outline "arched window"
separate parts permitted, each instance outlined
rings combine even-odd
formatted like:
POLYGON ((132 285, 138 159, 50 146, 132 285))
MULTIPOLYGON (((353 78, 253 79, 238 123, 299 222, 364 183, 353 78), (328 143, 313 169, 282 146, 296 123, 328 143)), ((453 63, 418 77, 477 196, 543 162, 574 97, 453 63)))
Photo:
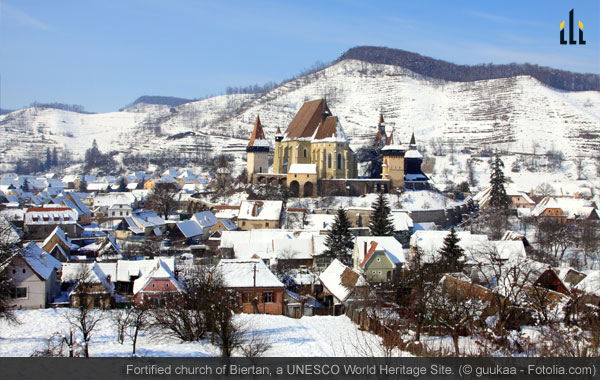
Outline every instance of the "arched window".
POLYGON ((328 161, 328 168, 330 169, 332 166, 332 156, 330 152, 327 157, 328 161))
POLYGON ((307 150, 308 149, 304 148, 303 155, 304 159, 305 158, 307 157, 307 150))
POLYGON ((337 168, 338 170, 343 169, 342 162, 343 164, 342 157, 341 153, 338 153, 337 156, 337 168))

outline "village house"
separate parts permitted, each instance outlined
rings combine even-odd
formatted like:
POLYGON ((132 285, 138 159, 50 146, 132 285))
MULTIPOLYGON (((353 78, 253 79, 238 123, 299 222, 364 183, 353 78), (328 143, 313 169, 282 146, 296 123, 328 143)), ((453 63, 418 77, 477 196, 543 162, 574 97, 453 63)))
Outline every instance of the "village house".
POLYGON ((65 234, 60 227, 56 227, 46 238, 42 243, 41 248, 46 252, 61 262, 66 262, 70 261, 71 251, 80 247, 72 243, 71 239, 67 236, 65 234))
POLYGON ((353 253, 353 261, 354 269, 360 272, 371 282, 388 282, 392 280, 402 273, 402 268, 405 264, 405 260, 402 246, 394 237, 388 236, 376 236, 374 237, 357 237, 355 243, 353 253))
POLYGON ((343 313, 346 307, 355 304, 366 302, 369 300, 371 293, 369 285, 365 279, 359 272, 348 267, 343 264, 338 260, 334 259, 324 272, 319 275, 319 279, 323 287, 323 302, 328 305, 334 307, 333 315, 338 315, 343 313))
POLYGON ((30 240, 43 239, 47 237, 56 227, 60 227, 70 238, 80 237, 82 229, 78 224, 78 216, 75 210, 67 207, 37 208, 28 208, 25 213, 24 224, 24 230, 30 240))
POLYGON ((154 236, 161 237, 166 230, 166 222, 161 218, 152 210, 137 210, 129 217, 123 218, 116 228, 115 232, 118 239, 126 239, 132 235, 141 237, 144 236, 154 236))
POLYGON ((15 288, 13 293, 10 296, 10 306, 17 309, 31 309, 46 308, 60 292, 60 287, 57 278, 57 274, 61 269, 61 263, 37 246, 34 242, 30 242, 21 249, 20 253, 13 257, 8 265, 3 270, 7 272, 15 288))
POLYGON ((237 218, 238 228, 242 230, 265 229, 273 229, 280 228, 281 219, 283 207, 283 201, 242 201, 237 218))
POLYGON ((240 294, 242 305, 242 312, 252 314, 263 314, 284 315, 284 297, 285 287, 269 269, 262 260, 256 259, 247 259, 243 260, 229 259, 222 259, 216 267, 216 269, 223 279, 225 286, 236 291, 240 294))
POLYGON ((111 275, 104 272, 98 263, 67 263, 63 265, 61 280, 62 287, 68 291, 70 306, 74 308, 78 307, 84 301, 89 308, 100 308, 104 309, 108 308, 113 304, 114 288, 111 275))
POLYGON ((299 231, 260 229, 248 231, 222 231, 219 249, 223 257, 243 259, 259 258, 271 266, 279 265, 288 268, 308 267, 312 266, 313 256, 321 254, 325 248, 324 243, 326 236, 320 235, 318 231, 309 231, 303 230, 299 231))
POLYGON ((133 289, 134 299, 136 304, 140 304, 148 301, 157 306, 164 306, 165 298, 170 295, 185 292, 184 286, 177 278, 169 266, 159 258, 155 267, 147 271, 140 277, 133 282, 133 289))
POLYGON ((544 197, 531 212, 531 215, 539 220, 546 218, 553 220, 572 223, 580 221, 600 221, 600 215, 594 204, 590 201, 580 198, 556 197, 544 197))

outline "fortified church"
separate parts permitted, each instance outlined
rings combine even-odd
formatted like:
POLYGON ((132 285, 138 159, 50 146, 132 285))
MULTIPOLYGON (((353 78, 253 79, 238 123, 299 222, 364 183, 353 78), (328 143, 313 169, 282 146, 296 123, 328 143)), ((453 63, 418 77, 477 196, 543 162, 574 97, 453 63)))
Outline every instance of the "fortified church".
POLYGON ((275 135, 272 173, 269 173, 269 155, 271 146, 266 137, 259 117, 257 116, 251 137, 246 149, 247 153, 247 172, 249 181, 253 183, 267 183, 285 185, 297 196, 312 197, 320 195, 360 195, 372 192, 389 192, 393 189, 402 191, 406 187, 416 189, 428 187, 428 179, 421 171, 422 156, 416 148, 414 133, 408 146, 402 145, 393 130, 388 134, 381 114, 375 138, 375 144, 382 154, 382 165, 381 178, 358 178, 358 172, 356 155, 350 147, 350 142, 342 127, 338 118, 332 114, 325 99, 305 102, 284 132, 278 127, 275 135))

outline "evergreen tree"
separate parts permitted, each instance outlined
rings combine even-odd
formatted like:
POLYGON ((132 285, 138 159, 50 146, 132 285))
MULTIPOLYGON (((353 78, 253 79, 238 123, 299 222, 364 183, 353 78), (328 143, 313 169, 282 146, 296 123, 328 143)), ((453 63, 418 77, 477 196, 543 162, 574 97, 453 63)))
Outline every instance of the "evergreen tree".
POLYGON ((506 182, 503 171, 504 165, 501 159, 496 155, 490 164, 491 170, 490 185, 491 183, 490 201, 489 203, 491 208, 504 210, 508 210, 510 205, 510 200, 508 196, 504 187, 504 183, 506 182))
POLYGON ((376 201, 372 205, 372 209, 369 226, 370 232, 372 236, 393 236, 394 231, 393 222, 391 218, 391 210, 387 200, 381 192, 376 201))
POLYGON ((57 166, 58 164, 58 160, 57 151, 56 147, 54 147, 52 153, 52 164, 53 166, 57 166))
POLYGON ((127 185, 125 180, 125 176, 121 176, 119 180, 119 186, 118 191, 121 192, 126 192, 127 190, 127 185))
POLYGON ((354 238, 349 229, 350 229, 351 225, 344 209, 340 207, 338 210, 335 220, 326 238, 325 245, 327 248, 323 254, 328 257, 332 258, 337 258, 344 263, 348 263, 348 252, 352 249, 354 244, 353 242, 354 238))
POLYGON ((440 249, 441 259, 441 268, 440 268, 442 272, 458 272, 462 271, 463 263, 460 259, 464 254, 464 250, 458 245, 459 239, 454 228, 451 228, 450 232, 444 240, 444 246, 440 249))
POLYGON ((44 165, 44 169, 48 169, 52 166, 52 162, 51 153, 49 148, 47 148, 46 153, 46 159, 44 165))

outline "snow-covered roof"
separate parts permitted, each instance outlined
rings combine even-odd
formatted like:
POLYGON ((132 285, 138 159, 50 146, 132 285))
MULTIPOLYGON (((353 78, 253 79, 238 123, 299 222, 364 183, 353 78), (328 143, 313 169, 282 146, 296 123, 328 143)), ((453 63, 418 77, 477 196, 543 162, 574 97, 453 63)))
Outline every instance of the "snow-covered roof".
POLYGON ((242 260, 234 259, 222 259, 216 267, 222 276, 226 286, 232 288, 250 288, 254 287, 269 288, 283 288, 284 286, 270 270, 261 259, 246 259, 242 260))
POLYGON ((210 211, 205 211, 194 214, 191 219, 198 223, 202 228, 205 228, 212 227, 218 223, 218 220, 214 214, 210 211))
POLYGON ((25 217, 25 224, 29 225, 50 224, 76 224, 78 217, 76 211, 70 208, 64 207, 60 207, 56 208, 31 208, 26 210, 25 217))
POLYGON ((399 211, 391 211, 391 215, 394 227, 394 231, 409 231, 413 226, 413 221, 407 212, 399 211))
POLYGON ((184 221, 177 223, 177 227, 181 232, 184 236, 186 238, 190 238, 202 235, 203 231, 200 225, 194 220, 187 220, 189 221, 184 221))
POLYGON ((126 204, 131 206, 136 202, 136 198, 133 193, 127 192, 123 192, 119 193, 101 193, 94 196, 93 201, 93 207, 109 207, 115 204, 126 204))
POLYGON ((592 202, 581 198, 560 198, 546 197, 538 203, 532 211, 532 216, 540 216, 547 208, 557 208, 563 211, 567 219, 587 219, 592 213, 597 212, 592 202))
POLYGON ((422 159, 423 157, 421 153, 417 150, 415 149, 411 149, 407 151, 404 156, 405 158, 409 158, 422 159))
MULTIPOLYGON (((98 263, 94 262, 95 263, 64 263, 62 266, 62 273, 61 282, 68 282, 77 281, 81 275, 83 270, 85 270, 86 277, 86 281, 92 284, 101 284, 107 293, 113 293, 114 287, 111 275, 111 281, 109 281, 106 274, 98 263)), ((73 293, 77 293, 77 286, 73 292, 73 293)))
POLYGON ((220 219, 220 221, 225 228, 227 230, 231 231, 237 229, 237 225, 236 224, 233 220, 229 219, 220 219))
POLYGON ((55 235, 59 238, 59 240, 63 242, 66 247, 71 247, 72 243, 69 237, 65 235, 64 231, 58 226, 57 226, 50 235, 46 238, 42 244, 45 247, 55 235))
POLYGON ((256 229, 248 231, 223 231, 221 237, 219 248, 233 248, 236 258, 243 259, 249 259, 257 256, 263 259, 267 259, 274 260, 278 258, 310 258, 321 253, 325 250, 324 243, 326 236, 320 234, 318 230, 314 231, 292 231, 276 229, 256 229))
POLYGON ((321 282, 334 297, 343 302, 350 298, 350 296, 355 288, 368 286, 368 283, 360 273, 346 266, 336 259, 334 259, 330 265, 326 269, 319 277, 321 282))
POLYGON ((184 287, 176 278, 170 267, 164 262, 159 258, 154 268, 150 270, 145 272, 142 276, 134 281, 133 288, 133 294, 136 294, 143 290, 148 284, 151 281, 155 279, 170 280, 175 286, 179 291, 184 291, 184 287))
POLYGON ((130 276, 139 277, 157 267, 159 259, 161 261, 172 271, 174 270, 175 266, 173 257, 166 258, 164 257, 148 260, 119 260, 115 263, 111 263, 115 266, 116 277, 117 281, 124 282, 131 282, 130 276))
POLYGON ((61 262, 41 249, 38 245, 33 242, 31 242, 22 248, 21 255, 23 258, 36 274, 37 274, 46 281, 48 279, 53 270, 59 271, 62 265, 61 262))
POLYGON ((283 201, 242 201, 238 215, 238 219, 253 220, 268 220, 279 221, 280 219, 283 206, 283 201))
POLYGON ((363 261, 366 265, 365 259, 369 254, 373 254, 374 252, 383 250, 384 252, 394 264, 405 263, 404 250, 401 244, 392 236, 360 236, 356 238, 355 244, 358 263, 362 265, 363 261))
POLYGON ((164 220, 157 215, 153 210, 138 210, 133 213, 131 217, 136 224, 141 228, 154 228, 163 226, 166 224, 164 220))
POLYGON ((596 270, 588 275, 576 285, 575 284, 574 288, 587 293, 600 297, 600 270, 596 270))
MULTIPOLYGON (((414 249, 420 249, 422 252, 422 263, 432 263, 437 262, 440 258, 440 250, 444 244, 444 240, 451 231, 425 231, 417 231, 410 237, 410 246, 414 249)), ((486 235, 474 235, 467 231, 459 231, 455 233, 459 239, 458 245, 464 250, 467 256, 470 252, 480 252, 487 248, 489 240, 486 235)))
POLYGON ((288 169, 288 174, 317 174, 317 169, 316 164, 299 164, 293 163, 295 164, 291 164, 289 170, 288 169))
POLYGON ((307 224, 304 228, 307 230, 330 230, 335 220, 336 215, 332 214, 307 214, 306 217, 307 224))

